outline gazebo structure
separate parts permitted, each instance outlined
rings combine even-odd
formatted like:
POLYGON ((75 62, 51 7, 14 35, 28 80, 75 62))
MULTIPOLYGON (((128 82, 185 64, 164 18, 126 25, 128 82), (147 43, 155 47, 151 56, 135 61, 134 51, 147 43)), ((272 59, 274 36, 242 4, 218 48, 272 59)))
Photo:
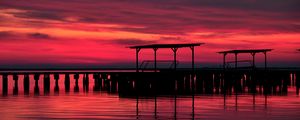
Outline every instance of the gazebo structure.
POLYGON ((174 69, 176 70, 177 65, 176 60, 176 55, 178 48, 180 48, 189 47, 192 51, 192 68, 194 71, 194 48, 195 46, 199 46, 205 43, 190 43, 188 44, 152 44, 148 45, 132 46, 128 47, 131 49, 136 49, 136 72, 139 72, 139 56, 138 56, 141 49, 153 49, 154 53, 154 65, 155 73, 157 70, 157 60, 156 58, 157 54, 157 50, 160 49, 164 48, 168 48, 172 49, 172 50, 174 54, 174 69))
POLYGON ((265 70, 267 67, 267 52, 269 52, 273 50, 271 49, 250 49, 248 50, 245 49, 241 50, 236 50, 222 51, 217 53, 223 54, 223 67, 225 70, 226 64, 226 55, 229 54, 234 54, 235 56, 235 68, 239 67, 238 66, 238 54, 247 53, 251 54, 252 56, 252 66, 254 69, 255 65, 255 55, 258 53, 263 53, 265 56, 265 70))

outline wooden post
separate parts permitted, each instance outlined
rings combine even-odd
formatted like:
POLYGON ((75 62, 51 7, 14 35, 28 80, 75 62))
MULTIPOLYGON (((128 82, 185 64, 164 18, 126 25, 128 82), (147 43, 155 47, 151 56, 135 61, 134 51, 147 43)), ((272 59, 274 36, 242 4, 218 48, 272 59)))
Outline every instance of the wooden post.
POLYGON ((154 52, 154 67, 156 73, 157 71, 157 52, 158 48, 153 48, 154 52))
POLYGON ((174 54, 174 68, 176 71, 177 67, 177 60, 175 59, 177 59, 176 56, 176 55, 178 48, 171 48, 174 54))
POLYGON ((140 50, 142 49, 140 48, 136 48, 136 72, 139 72, 139 63, 138 59, 139 59, 138 55, 140 50))
POLYGON ((237 57, 238 53, 235 53, 235 67, 237 70, 238 59, 238 55, 237 57))

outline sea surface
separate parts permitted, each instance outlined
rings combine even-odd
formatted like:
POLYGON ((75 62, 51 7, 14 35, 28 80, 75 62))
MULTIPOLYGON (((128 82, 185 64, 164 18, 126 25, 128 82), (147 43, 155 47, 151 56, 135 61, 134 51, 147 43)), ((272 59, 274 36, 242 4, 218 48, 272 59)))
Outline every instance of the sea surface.
MULTIPOLYGON (((141 119, 205 119, 246 120, 250 119, 261 120, 265 120, 269 119, 276 120, 300 120, 300 99, 299 95, 296 95, 294 86, 289 86, 287 95, 272 95, 268 96, 248 94, 229 95, 225 96, 225 103, 223 95, 208 95, 203 94, 199 95, 181 95, 175 96, 171 95, 167 96, 147 97, 119 97, 118 91, 112 92, 109 90, 93 91, 94 82, 92 75, 90 75, 89 86, 89 91, 83 91, 82 82, 83 75, 80 75, 79 84, 79 92, 74 92, 75 79, 71 76, 70 92, 66 94, 64 86, 64 75, 60 75, 59 84, 59 92, 54 92, 54 77, 51 75, 50 93, 46 95, 43 91, 43 85, 42 74, 39 82, 40 90, 39 94, 34 94, 34 84, 33 75, 30 75, 30 91, 29 95, 24 95, 23 90, 23 76, 19 76, 18 87, 19 85, 19 90, 18 95, 13 95, 13 89, 14 83, 11 74, 8 78, 8 95, 0 96, 0 112, 1 120, 19 120, 28 119, 32 120, 49 119, 102 119, 113 120, 120 119, 124 120, 141 119)), ((0 76, 0 92, 2 95, 2 76, 0 76)))

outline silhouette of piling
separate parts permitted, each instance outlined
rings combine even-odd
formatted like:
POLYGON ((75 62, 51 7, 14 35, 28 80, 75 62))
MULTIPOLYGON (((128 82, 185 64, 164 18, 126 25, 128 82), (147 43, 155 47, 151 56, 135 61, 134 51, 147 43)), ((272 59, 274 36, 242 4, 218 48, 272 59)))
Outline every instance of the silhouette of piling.
POLYGON ((65 83, 64 81, 65 87, 65 92, 69 92, 70 90, 70 77, 68 73, 66 73, 65 76, 65 83))
POLYGON ((2 84, 2 87, 3 91, 2 89, 3 96, 6 96, 8 93, 8 75, 7 74, 4 74, 2 75, 3 79, 2 83, 3 82, 2 84))
POLYGON ((203 73, 204 79, 204 86, 205 86, 204 90, 206 94, 212 94, 213 92, 213 77, 212 73, 208 72, 207 71, 204 75, 203 73))
POLYGON ((288 86, 290 83, 290 73, 288 72, 283 72, 282 77, 282 93, 280 94, 286 95, 288 92, 288 86))
MULTIPOLYGON (((140 91, 139 93, 139 88, 138 81, 140 80, 135 80, 134 82, 134 86, 136 97, 136 115, 138 120, 139 114, 139 95, 140 91)), ((139 78, 138 74, 139 75, 138 73, 137 75, 138 77, 136 78, 139 78)))
MULTIPOLYGON (((200 94, 204 93, 203 92, 203 79, 202 74, 198 74, 196 77, 196 92, 200 94)), ((180 84, 180 83, 179 82, 179 84, 180 84)))
MULTIPOLYGON (((118 88, 119 91, 118 92, 120 97, 133 96, 137 95, 136 94, 135 84, 134 80, 130 79, 130 78, 123 75, 121 76, 123 77, 120 77, 118 88)), ((102 74, 101 76, 103 77, 102 74)))
POLYGON ((110 79, 109 79, 111 83, 110 85, 111 87, 111 91, 109 92, 114 93, 117 91, 117 79, 116 81, 117 76, 113 74, 110 74, 110 79))
POLYGON ((39 95, 39 87, 38 83, 40 75, 41 74, 34 74, 35 85, 34 88, 34 93, 35 95, 39 95))
POLYGON ((242 88, 241 81, 242 76, 240 72, 236 71, 234 75, 234 90, 237 95, 239 93, 242 92, 242 88))
POLYGON ((295 82, 296 86, 296 94, 299 95, 300 83, 300 71, 297 71, 296 76, 296 84, 295 82))
POLYGON ((253 97, 253 106, 255 109, 256 99, 256 91, 257 93, 256 87, 257 81, 256 70, 253 69, 251 72, 251 80, 250 78, 251 82, 251 83, 250 87, 251 85, 250 92, 252 93, 253 97))
POLYGON ((50 93, 50 76, 47 72, 45 75, 44 73, 44 94, 47 95, 50 93))
POLYGON ((268 71, 265 71, 264 73, 262 85, 263 87, 263 93, 265 97, 265 108, 267 108, 267 99, 269 94, 271 94, 271 87, 269 83, 268 85, 268 80, 271 79, 267 76, 269 75, 268 71))
POLYGON ((86 84, 85 89, 87 93, 89 90, 89 74, 86 74, 86 81, 85 79, 86 84))
POLYGON ((54 92, 57 93, 59 92, 59 86, 58 82, 59 78, 59 74, 57 73, 55 74, 54 75, 55 83, 54 92))
POLYGON ((110 92, 111 90, 111 84, 110 86, 111 82, 112 81, 108 80, 108 75, 104 73, 102 74, 101 75, 102 79, 103 78, 105 89, 102 90, 106 90, 110 92))
POLYGON ((98 73, 94 73, 93 75, 94 81, 94 89, 93 87, 94 91, 100 91, 100 75, 98 73))
POLYGON ((84 92, 88 92, 89 88, 89 77, 87 73, 85 75, 84 73, 83 80, 83 90, 84 92))
MULTIPOLYGON (((178 94, 182 94, 183 93, 182 90, 183 92, 185 88, 184 83, 184 75, 180 74, 181 75, 177 75, 179 76, 177 77, 181 79, 177 79, 176 82, 176 89, 177 87, 176 91, 178 91, 178 94)), ((159 87, 156 88, 159 89, 159 87)), ((157 91, 159 91, 158 89, 157 91)))
POLYGON ((74 92, 79 92, 79 87, 78 83, 79 75, 77 72, 76 74, 74 74, 75 83, 74 92))
POLYGON ((24 84, 24 94, 27 95, 29 94, 30 83, 29 74, 25 74, 24 77, 23 86, 24 84))
POLYGON ((184 78, 184 83, 185 87, 184 85, 185 89, 185 94, 190 94, 191 92, 191 83, 190 85, 191 81, 190 76, 189 74, 186 74, 184 78))
POLYGON ((215 73, 214 76, 214 83, 215 93, 218 94, 220 93, 221 79, 221 74, 219 73, 215 73))
POLYGON ((18 95, 18 80, 19 78, 17 74, 13 74, 14 85, 13 90, 13 95, 18 95))
MULTIPOLYGON (((176 89, 174 89, 174 119, 177 119, 177 98, 178 90, 176 89)), ((175 80, 175 83, 177 83, 177 80, 175 80)), ((173 87, 176 88, 176 86, 173 87)), ((174 84, 177 85, 179 84, 174 84)))

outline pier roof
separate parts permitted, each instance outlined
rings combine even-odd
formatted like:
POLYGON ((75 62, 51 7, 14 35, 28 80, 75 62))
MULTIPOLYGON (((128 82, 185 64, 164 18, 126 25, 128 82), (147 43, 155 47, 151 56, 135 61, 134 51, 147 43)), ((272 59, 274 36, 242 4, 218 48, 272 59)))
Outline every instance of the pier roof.
POLYGON ((128 48, 134 49, 138 48, 142 49, 143 47, 143 49, 156 48, 177 48, 188 47, 199 46, 205 43, 189 43, 187 44, 157 44, 143 45, 135 46, 131 46, 128 48))
POLYGON ((274 50, 272 49, 243 49, 239 50, 235 50, 223 51, 217 53, 223 54, 232 53, 236 54, 237 53, 253 53, 268 52, 274 50))

